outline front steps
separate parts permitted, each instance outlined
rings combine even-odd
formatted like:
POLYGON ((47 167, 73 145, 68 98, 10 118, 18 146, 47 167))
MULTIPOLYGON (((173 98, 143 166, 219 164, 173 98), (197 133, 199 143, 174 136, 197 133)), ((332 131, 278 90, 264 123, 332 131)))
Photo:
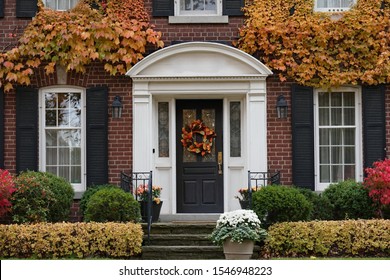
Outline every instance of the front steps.
MULTIPOLYGON (((150 260, 154 259, 167 260, 209 259, 223 259, 225 258, 222 247, 215 246, 209 238, 209 236, 215 227, 215 222, 206 221, 202 222, 197 221, 197 222, 192 221, 186 222, 183 221, 179 222, 154 223, 151 230, 149 243, 146 235, 147 233, 147 224, 142 224, 145 235, 144 240, 144 244, 142 248, 142 254, 138 257, 141 259, 150 260)), ((256 252, 253 257, 256 257, 256 252)))
POLYGON ((145 235, 144 240, 144 244, 142 248, 142 252, 141 259, 165 259, 169 260, 180 259, 223 259, 224 256, 222 248, 213 244, 209 238, 209 236, 215 227, 215 222, 172 222, 168 223, 153 223, 150 236, 150 243, 147 239, 147 226, 143 224, 143 228, 145 235))

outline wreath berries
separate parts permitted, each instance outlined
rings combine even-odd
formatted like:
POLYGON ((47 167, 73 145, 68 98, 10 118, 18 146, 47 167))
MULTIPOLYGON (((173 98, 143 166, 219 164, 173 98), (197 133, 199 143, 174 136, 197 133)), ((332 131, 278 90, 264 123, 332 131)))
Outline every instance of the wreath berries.
POLYGON ((181 140, 183 147, 187 148, 188 151, 198 154, 200 154, 203 156, 211 153, 211 149, 213 144, 213 139, 217 136, 214 130, 206 126, 200 119, 193 121, 190 125, 186 125, 186 126, 182 128, 182 140, 181 140), (202 142, 196 142, 196 135, 202 135, 202 142))

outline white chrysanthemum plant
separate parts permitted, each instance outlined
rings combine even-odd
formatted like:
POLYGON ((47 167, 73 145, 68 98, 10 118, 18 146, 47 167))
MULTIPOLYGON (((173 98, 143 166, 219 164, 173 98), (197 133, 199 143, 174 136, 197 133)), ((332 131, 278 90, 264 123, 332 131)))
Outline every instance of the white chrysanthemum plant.
POLYGON ((241 243, 245 240, 260 241, 264 239, 267 234, 265 229, 261 228, 261 223, 256 213, 252 210, 241 209, 221 214, 218 220, 215 228, 211 235, 211 239, 214 243, 218 245, 222 245, 225 240, 229 239, 233 242, 241 243))

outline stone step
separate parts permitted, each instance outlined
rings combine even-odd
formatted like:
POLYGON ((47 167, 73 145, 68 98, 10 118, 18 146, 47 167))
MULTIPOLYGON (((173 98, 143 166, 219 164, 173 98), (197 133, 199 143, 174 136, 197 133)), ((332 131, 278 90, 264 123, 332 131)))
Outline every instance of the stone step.
POLYGON ((216 246, 155 246, 143 246, 142 251, 141 259, 151 259, 170 260, 181 259, 179 260, 198 259, 224 259, 223 248, 216 246))
MULTIPOLYGON (((177 245, 184 246, 212 246, 213 244, 209 237, 209 234, 154 234, 154 233, 150 235, 150 245, 167 246, 179 246, 177 245)), ((144 236, 144 244, 149 244, 146 236, 144 236)))
MULTIPOLYGON (((152 224, 151 229, 151 234, 192 234, 196 235, 201 234, 211 234, 215 227, 215 223, 206 222, 204 223, 156 223, 152 224)), ((142 224, 143 230, 146 235, 147 232, 147 224, 142 224)))

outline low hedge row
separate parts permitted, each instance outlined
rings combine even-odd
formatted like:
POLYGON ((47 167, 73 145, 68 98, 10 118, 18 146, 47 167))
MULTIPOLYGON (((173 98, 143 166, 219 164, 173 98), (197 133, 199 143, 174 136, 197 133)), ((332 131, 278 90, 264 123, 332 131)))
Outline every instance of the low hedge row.
POLYGON ((269 229, 269 236, 265 242, 264 251, 264 256, 273 257, 378 257, 390 257, 390 220, 347 220, 343 221, 322 221, 300 222, 286 222, 272 225, 269 229))
POLYGON ((141 225, 130 223, 92 223, 57 223, 53 224, 49 223, 27 224, 18 225, 14 224, 10 225, 0 225, 0 258, 34 258, 43 259, 76 258, 82 259, 89 258, 127 258, 141 253, 143 233, 141 225))

